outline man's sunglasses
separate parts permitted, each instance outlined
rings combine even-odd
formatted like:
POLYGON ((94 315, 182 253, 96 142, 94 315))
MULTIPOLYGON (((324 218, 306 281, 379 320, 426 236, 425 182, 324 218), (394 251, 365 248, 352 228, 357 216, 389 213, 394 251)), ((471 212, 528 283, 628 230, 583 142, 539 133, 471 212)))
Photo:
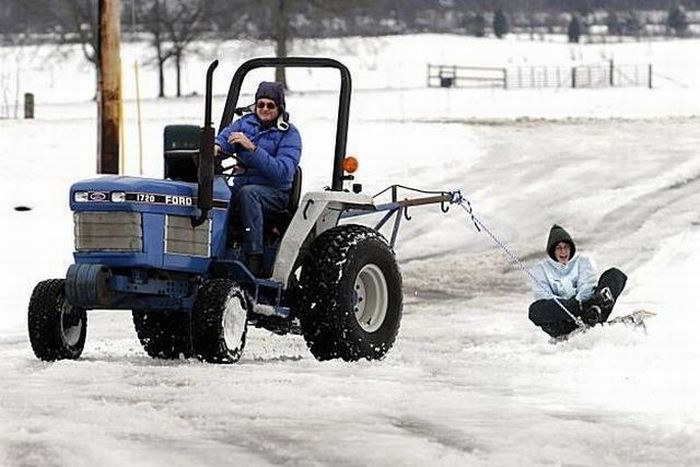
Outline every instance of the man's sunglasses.
POLYGON ((274 102, 266 102, 259 101, 256 105, 258 109, 262 109, 266 108, 269 110, 274 110, 278 107, 277 106, 274 102))

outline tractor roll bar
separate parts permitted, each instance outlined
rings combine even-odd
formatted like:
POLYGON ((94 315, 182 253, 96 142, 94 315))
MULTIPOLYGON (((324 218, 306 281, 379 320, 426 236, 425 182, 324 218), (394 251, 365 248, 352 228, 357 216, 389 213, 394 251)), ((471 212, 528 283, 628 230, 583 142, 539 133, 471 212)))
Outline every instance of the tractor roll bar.
POLYGON ((238 68, 232 79, 219 128, 219 132, 232 122, 244 78, 248 72, 254 69, 265 67, 325 68, 334 68, 339 70, 341 78, 334 159, 331 190, 336 191, 343 191, 343 163, 346 153, 347 138, 351 92, 351 76, 348 68, 337 60, 326 58, 300 57, 271 58, 254 58, 245 62, 238 68))

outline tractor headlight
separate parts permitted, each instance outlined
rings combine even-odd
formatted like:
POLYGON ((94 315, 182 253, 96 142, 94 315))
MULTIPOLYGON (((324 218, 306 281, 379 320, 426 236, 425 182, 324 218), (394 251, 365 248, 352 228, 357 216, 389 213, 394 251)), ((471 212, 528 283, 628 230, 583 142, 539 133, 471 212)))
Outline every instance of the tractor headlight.
POLYGON ((117 203, 121 203, 126 201, 126 193, 124 192, 112 192, 111 195, 111 201, 117 203))
POLYGON ((89 201, 88 192, 80 191, 75 191, 73 197, 74 195, 74 201, 77 202, 85 202, 89 201))

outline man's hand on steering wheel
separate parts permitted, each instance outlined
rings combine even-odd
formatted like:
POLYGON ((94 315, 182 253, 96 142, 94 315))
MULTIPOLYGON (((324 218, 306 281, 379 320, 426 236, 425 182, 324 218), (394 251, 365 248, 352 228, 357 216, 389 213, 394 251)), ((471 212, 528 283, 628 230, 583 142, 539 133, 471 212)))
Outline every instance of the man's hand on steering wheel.
POLYGON ((221 163, 221 172, 225 177, 229 179, 236 176, 244 174, 247 170, 247 166, 243 162, 236 154, 223 151, 218 145, 215 145, 215 155, 221 163), (224 160, 232 157, 235 161, 235 163, 224 167, 223 160, 224 160), (228 173, 224 173, 227 171, 232 171, 228 173))
POLYGON ((234 132, 230 134, 227 140, 229 144, 233 145, 238 144, 246 150, 251 151, 255 151, 256 145, 242 132, 234 132))

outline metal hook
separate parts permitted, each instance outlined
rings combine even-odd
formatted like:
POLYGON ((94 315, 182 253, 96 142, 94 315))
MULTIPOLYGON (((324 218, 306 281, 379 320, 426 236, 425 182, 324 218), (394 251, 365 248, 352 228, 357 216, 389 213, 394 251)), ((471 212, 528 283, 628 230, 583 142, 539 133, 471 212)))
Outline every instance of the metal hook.
POLYGON ((444 200, 443 202, 442 200, 440 207, 440 208, 443 213, 447 213, 449 210, 449 205, 446 205, 444 200))
POLYGON ((408 221, 412 220, 412 217, 408 215, 408 211, 407 206, 404 206, 403 208, 403 212, 404 218, 408 221))
POLYGON ((308 219, 307 212, 310 206, 314 204, 314 200, 313 199, 309 199, 306 204, 303 210, 303 219, 306 220, 308 219))

